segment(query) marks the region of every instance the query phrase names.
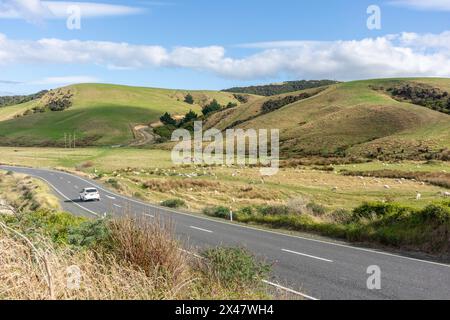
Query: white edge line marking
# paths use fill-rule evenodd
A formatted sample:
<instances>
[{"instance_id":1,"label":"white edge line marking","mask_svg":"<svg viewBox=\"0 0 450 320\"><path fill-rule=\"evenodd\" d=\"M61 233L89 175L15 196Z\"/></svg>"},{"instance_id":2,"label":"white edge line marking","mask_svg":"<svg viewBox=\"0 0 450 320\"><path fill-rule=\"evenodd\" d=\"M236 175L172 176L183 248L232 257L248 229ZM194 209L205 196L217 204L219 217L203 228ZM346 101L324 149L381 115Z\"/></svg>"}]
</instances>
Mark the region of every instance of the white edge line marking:
<instances>
[{"instance_id":1,"label":"white edge line marking","mask_svg":"<svg viewBox=\"0 0 450 320\"><path fill-rule=\"evenodd\" d=\"M267 284L291 293L301 296L307 299L316 301L320 299L318 299L313 297L302 293L286 287L280 285L266 280L262 280L263 283Z\"/></svg>"},{"instance_id":2,"label":"white edge line marking","mask_svg":"<svg viewBox=\"0 0 450 320\"><path fill-rule=\"evenodd\" d=\"M290 250L284 249L281 250L284 252L293 254L307 257L332 263L334 261L332 260L326 259L315 256L302 253Z\"/></svg>"},{"instance_id":3,"label":"white edge line marking","mask_svg":"<svg viewBox=\"0 0 450 320\"><path fill-rule=\"evenodd\" d=\"M114 204L112 205L119 208L122 208L120 205Z\"/></svg>"},{"instance_id":4,"label":"white edge line marking","mask_svg":"<svg viewBox=\"0 0 450 320\"><path fill-rule=\"evenodd\" d=\"M145 214L143 215L151 218L155 218L155 216L150 214Z\"/></svg>"},{"instance_id":5,"label":"white edge line marking","mask_svg":"<svg viewBox=\"0 0 450 320\"><path fill-rule=\"evenodd\" d=\"M450 264L446 264L409 257L386 252L379 251L343 244L309 238L277 232L234 223L203 217L159 207L152 204L139 201L116 194L116 196L129 201L153 208L164 210L175 214L187 216L193 218L199 219L232 226L244 229L254 230L255 231L273 234L280 236L299 239L307 241L325 244L340 247L352 249L360 251L372 253L414 261L450 268ZM3 167L20 169L20 168L29 170L42 171L50 173L66 174L66 175L77 178L105 192L111 193L112 192L99 185L89 181L83 178L66 172L48 169L38 169L26 167L20 167L3 165Z\"/></svg>"},{"instance_id":6,"label":"white edge line marking","mask_svg":"<svg viewBox=\"0 0 450 320\"><path fill-rule=\"evenodd\" d=\"M192 226L190 226L190 228L201 231L208 233L212 233L214 232L206 229L203 229L198 227Z\"/></svg>"}]
</instances>

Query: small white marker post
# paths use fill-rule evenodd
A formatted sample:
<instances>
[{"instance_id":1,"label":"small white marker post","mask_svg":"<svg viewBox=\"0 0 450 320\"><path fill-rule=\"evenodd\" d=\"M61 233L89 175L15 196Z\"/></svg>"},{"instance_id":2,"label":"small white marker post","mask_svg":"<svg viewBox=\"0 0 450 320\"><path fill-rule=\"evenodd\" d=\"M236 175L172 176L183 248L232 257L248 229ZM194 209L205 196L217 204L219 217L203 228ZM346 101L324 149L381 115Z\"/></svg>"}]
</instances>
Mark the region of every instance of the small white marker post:
<instances>
[{"instance_id":1,"label":"small white marker post","mask_svg":"<svg viewBox=\"0 0 450 320\"><path fill-rule=\"evenodd\" d=\"M233 222L233 212L234 211L230 210L230 221Z\"/></svg>"}]
</instances>

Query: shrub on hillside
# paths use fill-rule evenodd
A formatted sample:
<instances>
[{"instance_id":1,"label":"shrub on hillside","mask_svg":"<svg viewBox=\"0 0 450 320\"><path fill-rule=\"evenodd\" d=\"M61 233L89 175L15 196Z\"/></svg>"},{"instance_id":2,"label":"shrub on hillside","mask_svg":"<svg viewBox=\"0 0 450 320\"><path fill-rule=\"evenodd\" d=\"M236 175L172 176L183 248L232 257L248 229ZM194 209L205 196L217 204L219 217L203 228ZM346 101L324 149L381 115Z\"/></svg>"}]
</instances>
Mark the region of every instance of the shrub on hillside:
<instances>
[{"instance_id":1,"label":"shrub on hillside","mask_svg":"<svg viewBox=\"0 0 450 320\"><path fill-rule=\"evenodd\" d=\"M413 85L408 84L397 87L391 87L386 90L396 99L401 101L405 101L422 106L429 108L442 113L450 114L450 102L449 93L438 88L434 88L428 85L423 84L419 84Z\"/></svg>"},{"instance_id":2,"label":"shrub on hillside","mask_svg":"<svg viewBox=\"0 0 450 320\"><path fill-rule=\"evenodd\" d=\"M162 126L154 128L154 133L161 137L162 141L160 142L164 142L171 139L172 135L172 132L178 128L174 125L164 125L166 126Z\"/></svg>"},{"instance_id":3,"label":"shrub on hillside","mask_svg":"<svg viewBox=\"0 0 450 320\"><path fill-rule=\"evenodd\" d=\"M110 240L110 233L107 224L106 220L90 220L69 228L68 233L67 239L68 244L79 247L97 247L101 246L106 247L110 246L109 238Z\"/></svg>"},{"instance_id":4,"label":"shrub on hillside","mask_svg":"<svg viewBox=\"0 0 450 320\"><path fill-rule=\"evenodd\" d=\"M353 218L356 222L361 219L368 219L384 217L386 216L401 215L405 214L411 211L411 209L400 205L395 203L385 203L377 202L375 203L366 203L354 209L353 214Z\"/></svg>"},{"instance_id":5,"label":"shrub on hillside","mask_svg":"<svg viewBox=\"0 0 450 320\"><path fill-rule=\"evenodd\" d=\"M242 208L236 213L239 215L247 216L251 216L255 214L254 208L250 206L247 206Z\"/></svg>"},{"instance_id":6,"label":"shrub on hillside","mask_svg":"<svg viewBox=\"0 0 450 320\"><path fill-rule=\"evenodd\" d=\"M160 121L165 125L171 125L175 126L177 123L175 119L173 119L170 113L166 112L163 116L160 117Z\"/></svg>"},{"instance_id":7,"label":"shrub on hillside","mask_svg":"<svg viewBox=\"0 0 450 320\"><path fill-rule=\"evenodd\" d=\"M187 94L185 97L184 102L192 105L193 103L194 105L194 99L192 95L191 94Z\"/></svg>"},{"instance_id":8,"label":"shrub on hillside","mask_svg":"<svg viewBox=\"0 0 450 320\"><path fill-rule=\"evenodd\" d=\"M345 209L338 209L329 213L328 218L332 221L339 224L346 224L351 222L352 220L352 213L349 211Z\"/></svg>"},{"instance_id":9,"label":"shrub on hillside","mask_svg":"<svg viewBox=\"0 0 450 320\"><path fill-rule=\"evenodd\" d=\"M266 216L271 215L269 216L284 215L288 215L290 212L289 207L284 205L267 205L269 206L264 206L259 208L259 212L263 215Z\"/></svg>"},{"instance_id":10,"label":"shrub on hillside","mask_svg":"<svg viewBox=\"0 0 450 320\"><path fill-rule=\"evenodd\" d=\"M450 222L450 207L445 205L438 205L434 204L428 206L419 212L420 216L423 220L424 223L438 224L445 224Z\"/></svg>"},{"instance_id":11,"label":"shrub on hillside","mask_svg":"<svg viewBox=\"0 0 450 320\"><path fill-rule=\"evenodd\" d=\"M111 185L114 189L119 190L123 189L122 188L118 180L113 178L109 178L106 182Z\"/></svg>"},{"instance_id":12,"label":"shrub on hillside","mask_svg":"<svg viewBox=\"0 0 450 320\"><path fill-rule=\"evenodd\" d=\"M323 206L319 204L312 202L307 205L307 210L308 208L309 212L315 216L322 216L326 214L326 208Z\"/></svg>"},{"instance_id":13,"label":"shrub on hillside","mask_svg":"<svg viewBox=\"0 0 450 320\"><path fill-rule=\"evenodd\" d=\"M240 94L233 94L234 98L240 102L241 103L247 103L248 101L248 96Z\"/></svg>"},{"instance_id":14,"label":"shrub on hillside","mask_svg":"<svg viewBox=\"0 0 450 320\"><path fill-rule=\"evenodd\" d=\"M180 199L169 199L161 202L161 206L167 207L170 208L178 208L185 207L186 205L185 201Z\"/></svg>"},{"instance_id":15,"label":"shrub on hillside","mask_svg":"<svg viewBox=\"0 0 450 320\"><path fill-rule=\"evenodd\" d=\"M272 267L264 262L260 261L245 249L239 248L215 248L204 251L202 255L207 261L211 269L219 280L220 281L225 284L230 283L239 283L244 286L247 285L253 285L256 283L268 278Z\"/></svg>"},{"instance_id":16,"label":"shrub on hillside","mask_svg":"<svg viewBox=\"0 0 450 320\"><path fill-rule=\"evenodd\" d=\"M230 217L230 209L226 207L221 206L217 206L215 207L208 207L203 209L203 213L206 215L225 219L229 219Z\"/></svg>"},{"instance_id":17,"label":"shrub on hillside","mask_svg":"<svg viewBox=\"0 0 450 320\"><path fill-rule=\"evenodd\" d=\"M53 212L48 210L38 210L38 211L23 213L17 216L13 216L9 218L8 222L27 236L33 238L40 233L51 238L53 242L62 245L70 243L69 238L73 229L78 227L87 220L80 217L76 217L70 214L66 213Z\"/></svg>"},{"instance_id":18,"label":"shrub on hillside","mask_svg":"<svg viewBox=\"0 0 450 320\"><path fill-rule=\"evenodd\" d=\"M205 106L204 107L202 110L203 115L206 116L210 114L211 113L218 111L222 109L222 106L218 103L216 99L215 98L212 102Z\"/></svg>"}]
</instances>

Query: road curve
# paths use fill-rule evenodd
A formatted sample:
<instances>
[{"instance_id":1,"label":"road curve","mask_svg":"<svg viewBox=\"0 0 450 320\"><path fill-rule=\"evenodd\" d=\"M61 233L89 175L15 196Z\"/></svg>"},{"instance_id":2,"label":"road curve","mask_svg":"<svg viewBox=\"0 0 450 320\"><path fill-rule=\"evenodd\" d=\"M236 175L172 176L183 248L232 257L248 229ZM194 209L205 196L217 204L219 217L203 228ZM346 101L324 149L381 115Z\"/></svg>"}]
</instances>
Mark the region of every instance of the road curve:
<instances>
[{"instance_id":1,"label":"road curve","mask_svg":"<svg viewBox=\"0 0 450 320\"><path fill-rule=\"evenodd\" d=\"M102 217L106 214L120 215L129 212L152 219L156 217L169 218L174 222L177 236L188 241L189 245L202 248L220 245L243 246L274 264L274 274L269 283L297 293L309 299L341 300L346 299L429 299L446 300L450 299L450 264L421 260L405 256L334 242L287 235L203 217L156 206L122 196L107 189L94 181L59 171L5 166L0 166L0 169L22 173L42 179L52 187L62 203L64 210L77 215ZM103 201L88 203L81 203L77 200L79 192L86 187L95 187L99 189ZM381 271L381 290L371 290L367 288L368 276L367 271L370 266L378 266Z\"/></svg>"}]
</instances>

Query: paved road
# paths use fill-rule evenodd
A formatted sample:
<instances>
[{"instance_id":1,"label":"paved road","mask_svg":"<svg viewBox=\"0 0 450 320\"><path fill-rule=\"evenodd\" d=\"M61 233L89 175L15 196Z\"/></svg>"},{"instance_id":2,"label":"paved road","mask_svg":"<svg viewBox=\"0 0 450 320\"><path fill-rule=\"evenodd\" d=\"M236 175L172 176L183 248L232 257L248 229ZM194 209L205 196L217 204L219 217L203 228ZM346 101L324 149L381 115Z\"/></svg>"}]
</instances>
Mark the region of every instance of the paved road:
<instances>
[{"instance_id":1,"label":"paved road","mask_svg":"<svg viewBox=\"0 0 450 320\"><path fill-rule=\"evenodd\" d=\"M164 219L169 217L174 222L177 235L184 240L188 239L190 245L203 248L208 246L227 245L243 246L274 263L274 276L269 282L291 289L307 298L318 299L450 299L450 265L417 259L333 242L286 235L192 215L140 202L117 194L100 186L96 182L58 171L1 166L0 169L9 170L34 176L47 182L61 199L64 209L74 214L92 216L102 216L106 213L120 215L126 211L145 216L150 219L159 216ZM82 188L91 186L99 189L102 198L101 202L83 203L78 202L78 194ZM375 265L381 269L381 290L367 290L368 267Z\"/></svg>"}]
</instances>

